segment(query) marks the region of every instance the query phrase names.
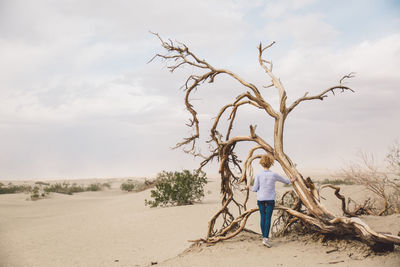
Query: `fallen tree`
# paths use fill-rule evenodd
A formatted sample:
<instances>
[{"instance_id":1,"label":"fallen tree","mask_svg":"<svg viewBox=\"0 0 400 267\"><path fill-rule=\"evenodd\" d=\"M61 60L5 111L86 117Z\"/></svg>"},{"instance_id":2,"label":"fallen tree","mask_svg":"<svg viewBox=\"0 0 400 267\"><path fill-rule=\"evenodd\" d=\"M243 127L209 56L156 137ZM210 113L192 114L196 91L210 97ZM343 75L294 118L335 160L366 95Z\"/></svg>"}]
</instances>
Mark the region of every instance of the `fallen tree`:
<instances>
[{"instance_id":1,"label":"fallen tree","mask_svg":"<svg viewBox=\"0 0 400 267\"><path fill-rule=\"evenodd\" d=\"M222 193L221 207L209 221L206 237L195 241L199 242L214 243L231 238L245 229L246 222L250 215L259 209L247 209L249 193L246 187L252 176L252 164L255 159L260 158L261 154L270 153L281 166L288 178L298 178L293 184L293 191L290 191L296 200L291 207L279 205L275 208L285 211L294 220L299 220L306 226L320 233L340 235L349 235L357 237L370 245L382 245L391 247L395 244L400 245L400 237L389 234L377 233L357 217L347 211L345 201L342 206L345 216L336 216L324 207L320 200L319 192L310 178L304 179L290 158L284 151L283 137L285 121L289 114L303 102L314 100L324 100L329 93L344 92L354 92L351 88L343 84L345 80L353 77L352 73L342 77L337 85L328 88L316 95L310 95L306 93L288 106L287 102L287 94L282 82L273 73L273 63L264 58L264 54L275 42L265 46L260 43L258 47L258 63L271 80L271 84L263 88L276 88L279 98L279 109L275 109L262 95L259 88L228 69L217 68L196 55L184 44L170 40L165 41L158 34L154 33L161 43L162 47L166 50L166 54L156 54L153 59L160 58L166 61L171 72L184 66L190 66L200 73L188 76L184 84L185 95L184 99L186 108L192 114L189 125L193 130L193 134L177 144L176 148L183 147L185 152L201 158L200 170L214 159L218 159ZM245 90L231 102L222 106L214 119L210 132L211 138L208 142L211 146L209 155L204 155L197 149L196 143L200 136L199 123L196 109L191 102L190 97L197 88L205 82L213 83L217 75L226 75L239 83ZM272 118L274 122L273 144L271 144L257 134L255 125L249 125L249 135L231 136L234 123L239 109L245 105L254 107ZM239 143L251 143L252 147L244 161L239 159L235 149ZM220 123L222 115L227 115L229 123L221 130ZM244 198L240 199L237 192L247 190Z\"/></svg>"}]
</instances>

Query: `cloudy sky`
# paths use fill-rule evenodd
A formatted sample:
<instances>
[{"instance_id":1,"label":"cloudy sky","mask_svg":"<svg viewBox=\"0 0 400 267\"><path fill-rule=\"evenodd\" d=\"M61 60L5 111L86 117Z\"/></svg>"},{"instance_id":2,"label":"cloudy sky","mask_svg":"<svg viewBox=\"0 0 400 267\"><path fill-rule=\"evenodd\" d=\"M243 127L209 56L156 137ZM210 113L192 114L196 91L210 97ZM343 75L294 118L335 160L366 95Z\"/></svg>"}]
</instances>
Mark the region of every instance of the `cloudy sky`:
<instances>
[{"instance_id":1,"label":"cloudy sky","mask_svg":"<svg viewBox=\"0 0 400 267\"><path fill-rule=\"evenodd\" d=\"M288 94L288 104L307 92L314 94L337 83L342 76L355 71L357 76L346 83L356 92L336 95L323 101L305 102L292 112L285 129L285 151L301 169L333 169L341 167L346 160L352 160L360 150L375 153L378 159L383 158L390 144L400 137L399 117L400 113L400 3L395 0L324 1L320 0L256 0L252 1L212 0L83 1L65 0L0 0L0 179L114 177L154 175L161 170L194 169L199 162L181 151L169 149L191 132L184 126L190 116L184 110L182 86L186 76L197 71L187 68L172 74L166 69L166 63L158 60L148 63L155 53L163 53L159 42L149 31L159 32L162 37L186 43L193 51L216 67L228 68L258 86L269 85L269 80L258 65L256 46L260 43L278 42L268 52L267 56L274 62L274 72L283 82ZM200 114L203 140L207 139L207 127L221 105L231 102L243 89L240 85L224 77L220 77L211 85L204 85L192 98ZM271 141L271 120L251 108L243 110L235 126L235 134L247 135L249 123L258 124L258 134ZM270 88L264 92L267 99L275 105L276 91ZM216 166L212 165L207 171L216 174Z\"/></svg>"}]
</instances>

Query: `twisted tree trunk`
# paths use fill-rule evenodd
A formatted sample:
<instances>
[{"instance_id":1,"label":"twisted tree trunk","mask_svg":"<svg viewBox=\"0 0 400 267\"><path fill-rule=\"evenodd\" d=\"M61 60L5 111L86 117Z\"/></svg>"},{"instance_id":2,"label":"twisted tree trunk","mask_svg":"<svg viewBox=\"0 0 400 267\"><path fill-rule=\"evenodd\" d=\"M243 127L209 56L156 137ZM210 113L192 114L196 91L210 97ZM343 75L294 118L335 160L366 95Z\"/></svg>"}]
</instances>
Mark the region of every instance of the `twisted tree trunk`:
<instances>
[{"instance_id":1,"label":"twisted tree trunk","mask_svg":"<svg viewBox=\"0 0 400 267\"><path fill-rule=\"evenodd\" d=\"M310 179L304 179L294 164L284 152L283 136L285 121L290 112L301 103L308 100L322 100L327 97L329 93L354 91L343 84L343 80L354 77L351 73L341 78L339 84L322 91L319 95L309 96L307 92L288 107L286 105L287 95L282 83L272 72L273 63L263 58L263 53L275 43L264 46L260 43L258 50L258 59L259 63L271 80L271 84L264 88L275 87L279 95L279 110L275 110L262 95L257 87L229 70L216 68L204 60L199 59L186 45L169 40L165 42L158 34L154 33L168 54L158 54L153 58L161 58L169 63L168 67L171 72L185 65L189 65L203 73L197 75L193 74L188 77L184 85L185 93L185 104L192 117L188 126L194 129L194 134L175 146L178 147L186 147L185 152L204 159L200 165L200 169L206 165L216 157L219 161L219 171L221 179L221 207L210 220L206 237L196 240L209 243L213 243L231 238L243 230L250 215L259 209L247 209L247 202L250 195L246 187L252 177L252 163L255 159L260 158L262 154L255 154L256 151L262 151L273 155L289 178L297 178L293 184L293 188L299 198L293 208L278 205L276 208L283 210L295 218L290 223L299 220L319 232L341 235L351 235L359 238L370 245L379 244L400 245L400 237L387 234L381 234L374 231L358 218L350 216L354 214L347 211L345 202L337 189L336 194L342 201L342 207L345 214L350 217L334 215L321 204L319 192ZM210 150L210 154L205 156L196 149L196 142L199 137L199 122L196 111L189 98L192 93L204 82L213 83L216 76L221 74L227 75L241 84L246 90L230 103L222 107L215 118L214 123L210 130L211 139L207 142L214 144L214 148ZM274 128L273 145L268 144L265 140L256 134L256 126L250 125L250 135L231 137L231 133L239 107L249 105L266 112L266 114L274 119ZM235 152L236 144L245 142L254 144L242 165ZM229 125L224 130L224 136L218 128L220 120L223 114L229 114ZM246 190L246 198L240 201L235 193ZM301 209L302 204L306 207L305 211ZM220 227L216 226L219 219ZM235 173L235 168L240 171ZM235 215L234 210L239 212Z\"/></svg>"}]
</instances>

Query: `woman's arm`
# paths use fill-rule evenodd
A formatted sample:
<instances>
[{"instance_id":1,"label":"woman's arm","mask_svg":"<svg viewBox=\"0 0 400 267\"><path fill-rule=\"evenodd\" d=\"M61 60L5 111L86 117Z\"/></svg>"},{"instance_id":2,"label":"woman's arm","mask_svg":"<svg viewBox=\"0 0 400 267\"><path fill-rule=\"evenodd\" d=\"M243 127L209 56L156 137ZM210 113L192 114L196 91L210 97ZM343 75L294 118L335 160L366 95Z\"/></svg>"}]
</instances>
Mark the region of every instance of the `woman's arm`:
<instances>
[{"instance_id":1,"label":"woman's arm","mask_svg":"<svg viewBox=\"0 0 400 267\"><path fill-rule=\"evenodd\" d=\"M283 177L276 173L274 173L274 177L276 180L286 184L289 184L295 180L292 180L292 181L288 179Z\"/></svg>"},{"instance_id":2,"label":"woman's arm","mask_svg":"<svg viewBox=\"0 0 400 267\"><path fill-rule=\"evenodd\" d=\"M250 185L248 185L248 189L251 189L251 191L256 192L259 190L259 176L257 175L254 182L253 187L250 187Z\"/></svg>"}]
</instances>

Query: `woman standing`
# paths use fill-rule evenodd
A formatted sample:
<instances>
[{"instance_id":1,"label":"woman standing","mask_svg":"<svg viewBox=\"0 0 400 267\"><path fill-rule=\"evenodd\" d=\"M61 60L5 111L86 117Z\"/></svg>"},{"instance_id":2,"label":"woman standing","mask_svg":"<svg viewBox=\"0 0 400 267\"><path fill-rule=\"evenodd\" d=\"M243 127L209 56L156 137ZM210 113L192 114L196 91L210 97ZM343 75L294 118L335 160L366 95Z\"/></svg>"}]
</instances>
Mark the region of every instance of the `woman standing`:
<instances>
[{"instance_id":1,"label":"woman standing","mask_svg":"<svg viewBox=\"0 0 400 267\"><path fill-rule=\"evenodd\" d=\"M268 169L274 164L274 159L272 155L266 154L261 157L260 163L264 168L264 170L256 175L253 187L251 187L252 192L257 192L257 203L259 208L260 214L260 224L263 238L262 243L268 247L272 247L268 239L270 230L272 213L275 205L275 182L279 181L286 184L289 184L295 180L295 179L290 180L282 177L278 174L271 171ZM250 185L247 185L248 189L250 189Z\"/></svg>"}]
</instances>

